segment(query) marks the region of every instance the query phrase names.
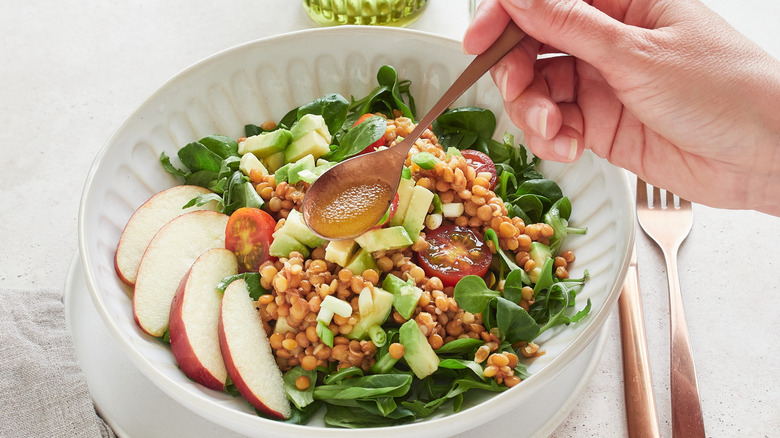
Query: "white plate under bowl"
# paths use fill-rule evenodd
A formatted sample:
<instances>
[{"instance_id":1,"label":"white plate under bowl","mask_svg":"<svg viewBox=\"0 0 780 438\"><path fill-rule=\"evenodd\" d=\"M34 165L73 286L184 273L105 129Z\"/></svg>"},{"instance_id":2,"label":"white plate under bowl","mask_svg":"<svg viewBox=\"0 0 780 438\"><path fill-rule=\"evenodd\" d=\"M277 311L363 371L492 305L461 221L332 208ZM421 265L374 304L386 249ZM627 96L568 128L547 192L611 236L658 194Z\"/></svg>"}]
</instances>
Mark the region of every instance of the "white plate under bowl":
<instances>
[{"instance_id":1,"label":"white plate under bowl","mask_svg":"<svg viewBox=\"0 0 780 438\"><path fill-rule=\"evenodd\" d=\"M247 435L343 437L363 435L365 431L326 428L320 420L307 425L293 425L257 417L249 405L228 395L205 389L189 380L179 370L167 345L142 333L133 320L130 291L114 273L113 256L120 233L133 211L154 193L177 184L161 167L158 160L161 151L173 157L181 146L215 132L235 138L242 136L244 124L280 119L288 110L334 91L346 97L364 97L375 85L376 72L383 63L395 66L401 78L410 80L419 116L428 110L469 62L457 41L408 29L369 27L337 27L302 31L259 40L218 53L194 65L168 81L127 118L96 157L85 184L79 215L79 249L88 287L97 311L137 367L166 394L196 413L227 428ZM548 331L540 338L547 353L527 365L532 376L507 392L470 397L461 413L440 413L425 421L399 426L372 429L372 436L451 436L514 410L524 412L546 400L533 395L574 360L600 331L616 301L627 269L629 252L634 240L634 210L626 174L588 152L577 163L566 165L546 161L539 169L558 183L574 204L571 224L589 227L586 236L572 236L565 244L577 254L573 276L587 268L592 277L577 299L580 307L590 298L593 307L589 316L577 324ZM487 75L459 99L455 106L474 105L492 109L498 118L497 136L508 130L523 138L504 113L500 97Z\"/></svg>"},{"instance_id":2,"label":"white plate under bowl","mask_svg":"<svg viewBox=\"0 0 780 438\"><path fill-rule=\"evenodd\" d=\"M101 319L90 299L79 255L75 254L68 272L63 297L66 318L80 364L98 413L117 435L123 438L166 438L175 436L193 438L239 438L245 436L207 420L181 405L154 385L129 359ZM510 416L501 417L479 427L479 434L469 431L450 438L467 438L475 436L504 436L510 429L514 438L533 437L540 438L548 436L560 425L585 389L597 368L608 337L608 322L600 333L558 376L539 388L548 403L538 403L531 412L525 412L522 429L517 429L512 425L516 420Z\"/></svg>"}]
</instances>

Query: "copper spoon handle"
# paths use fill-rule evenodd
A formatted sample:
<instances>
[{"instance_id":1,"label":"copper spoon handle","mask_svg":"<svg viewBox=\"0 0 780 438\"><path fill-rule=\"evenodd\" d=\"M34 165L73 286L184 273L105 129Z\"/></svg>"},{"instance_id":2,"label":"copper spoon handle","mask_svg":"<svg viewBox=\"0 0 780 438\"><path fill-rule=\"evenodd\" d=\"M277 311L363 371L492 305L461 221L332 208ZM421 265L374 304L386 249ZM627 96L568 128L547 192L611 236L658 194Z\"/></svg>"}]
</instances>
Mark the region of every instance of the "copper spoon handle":
<instances>
[{"instance_id":1,"label":"copper spoon handle","mask_svg":"<svg viewBox=\"0 0 780 438\"><path fill-rule=\"evenodd\" d=\"M636 260L636 252L634 248L629 267L628 275L618 302L623 363L623 370L626 412L628 427L629 437L660 437L660 432L650 369L648 349L639 287Z\"/></svg>"},{"instance_id":2,"label":"copper spoon handle","mask_svg":"<svg viewBox=\"0 0 780 438\"><path fill-rule=\"evenodd\" d=\"M453 103L505 55L523 39L526 35L514 22L510 21L506 28L496 41L482 53L476 56L466 68L428 112L419 122L413 131L398 145L389 149L405 158L409 150L414 143L431 124Z\"/></svg>"}]
</instances>

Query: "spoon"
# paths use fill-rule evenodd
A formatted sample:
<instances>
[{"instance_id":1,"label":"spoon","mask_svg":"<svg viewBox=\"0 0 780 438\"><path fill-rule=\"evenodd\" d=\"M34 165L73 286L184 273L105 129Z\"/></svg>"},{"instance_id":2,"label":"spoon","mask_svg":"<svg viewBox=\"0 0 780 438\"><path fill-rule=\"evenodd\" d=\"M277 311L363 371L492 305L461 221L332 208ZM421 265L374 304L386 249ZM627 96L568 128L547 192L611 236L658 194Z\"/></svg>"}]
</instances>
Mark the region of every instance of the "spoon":
<instances>
[{"instance_id":1,"label":"spoon","mask_svg":"<svg viewBox=\"0 0 780 438\"><path fill-rule=\"evenodd\" d=\"M393 147L348 159L333 167L321 175L308 189L302 205L303 219L311 230L320 237L332 240L349 239L359 236L377 224L386 212L396 193L400 180L403 166L410 148L428 127L458 98L525 37L525 33L511 21L499 38L484 52L476 56L440 99L420 121L410 134Z\"/></svg>"}]
</instances>

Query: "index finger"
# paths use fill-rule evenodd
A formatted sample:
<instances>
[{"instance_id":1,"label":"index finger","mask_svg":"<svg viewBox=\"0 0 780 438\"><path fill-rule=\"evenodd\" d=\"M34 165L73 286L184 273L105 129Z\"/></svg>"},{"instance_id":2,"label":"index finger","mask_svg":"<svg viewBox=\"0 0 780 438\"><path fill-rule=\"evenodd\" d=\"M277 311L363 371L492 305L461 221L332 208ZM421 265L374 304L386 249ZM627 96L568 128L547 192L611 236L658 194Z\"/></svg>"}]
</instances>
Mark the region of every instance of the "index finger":
<instances>
[{"instance_id":1,"label":"index finger","mask_svg":"<svg viewBox=\"0 0 780 438\"><path fill-rule=\"evenodd\" d=\"M466 32L463 41L463 49L466 54L480 54L494 43L510 21L510 16L497 0L483 0L479 4L473 20Z\"/></svg>"}]
</instances>

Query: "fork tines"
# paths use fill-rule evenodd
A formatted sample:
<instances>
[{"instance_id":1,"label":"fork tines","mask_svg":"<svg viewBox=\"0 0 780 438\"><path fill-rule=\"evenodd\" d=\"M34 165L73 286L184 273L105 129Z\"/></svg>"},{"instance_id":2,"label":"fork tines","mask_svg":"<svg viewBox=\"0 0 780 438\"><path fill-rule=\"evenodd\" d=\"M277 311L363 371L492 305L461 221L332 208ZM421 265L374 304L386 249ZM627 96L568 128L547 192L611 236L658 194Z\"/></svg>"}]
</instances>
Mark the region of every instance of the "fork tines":
<instances>
[{"instance_id":1,"label":"fork tines","mask_svg":"<svg viewBox=\"0 0 780 438\"><path fill-rule=\"evenodd\" d=\"M685 208L689 206L690 202L667 190L656 187L645 182L645 181L637 177L637 203L647 205L648 208L652 209L656 207L656 201L658 204L658 208L664 209L667 208L675 208L673 209ZM651 195L648 199L648 187Z\"/></svg>"}]
</instances>

